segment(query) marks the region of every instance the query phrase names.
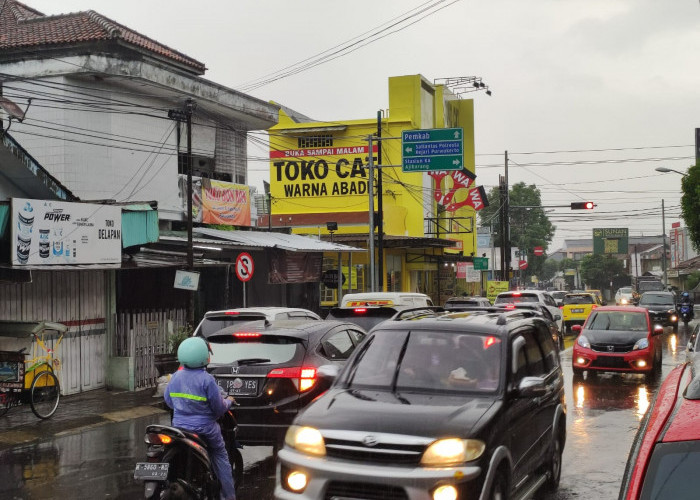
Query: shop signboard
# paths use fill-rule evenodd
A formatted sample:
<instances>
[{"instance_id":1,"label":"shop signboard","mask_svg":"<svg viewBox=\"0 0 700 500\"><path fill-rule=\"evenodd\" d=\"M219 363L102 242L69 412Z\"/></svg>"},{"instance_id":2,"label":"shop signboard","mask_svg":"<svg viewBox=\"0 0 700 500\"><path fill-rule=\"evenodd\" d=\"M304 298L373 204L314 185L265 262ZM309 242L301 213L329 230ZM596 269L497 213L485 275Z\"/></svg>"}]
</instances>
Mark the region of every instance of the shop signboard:
<instances>
[{"instance_id":1,"label":"shop signboard","mask_svg":"<svg viewBox=\"0 0 700 500\"><path fill-rule=\"evenodd\" d=\"M487 281L487 297L492 304L499 293L505 292L509 290L509 281Z\"/></svg>"},{"instance_id":2,"label":"shop signboard","mask_svg":"<svg viewBox=\"0 0 700 500\"><path fill-rule=\"evenodd\" d=\"M12 198L11 203L12 214L11 225L11 261L13 266L38 265L93 264L121 264L121 210L119 206L19 198Z\"/></svg>"},{"instance_id":3,"label":"shop signboard","mask_svg":"<svg viewBox=\"0 0 700 500\"><path fill-rule=\"evenodd\" d=\"M593 228L593 254L628 254L628 244L629 232L628 228Z\"/></svg>"}]
</instances>

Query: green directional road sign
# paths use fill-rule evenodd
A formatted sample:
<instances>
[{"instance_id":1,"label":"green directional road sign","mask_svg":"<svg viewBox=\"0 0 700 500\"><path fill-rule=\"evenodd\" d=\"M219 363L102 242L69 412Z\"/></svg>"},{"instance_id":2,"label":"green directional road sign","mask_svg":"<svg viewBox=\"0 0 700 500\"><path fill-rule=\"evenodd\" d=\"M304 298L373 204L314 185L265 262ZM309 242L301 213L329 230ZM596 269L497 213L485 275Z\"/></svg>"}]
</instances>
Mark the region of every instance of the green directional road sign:
<instances>
[{"instance_id":1,"label":"green directional road sign","mask_svg":"<svg viewBox=\"0 0 700 500\"><path fill-rule=\"evenodd\" d=\"M402 172L422 172L446 170L460 170L463 166L463 128L445 128L443 129L408 130L402 131Z\"/></svg>"},{"instance_id":2,"label":"green directional road sign","mask_svg":"<svg viewBox=\"0 0 700 500\"><path fill-rule=\"evenodd\" d=\"M488 270L488 258L479 257L475 257L474 256L473 261L474 270Z\"/></svg>"}]
</instances>

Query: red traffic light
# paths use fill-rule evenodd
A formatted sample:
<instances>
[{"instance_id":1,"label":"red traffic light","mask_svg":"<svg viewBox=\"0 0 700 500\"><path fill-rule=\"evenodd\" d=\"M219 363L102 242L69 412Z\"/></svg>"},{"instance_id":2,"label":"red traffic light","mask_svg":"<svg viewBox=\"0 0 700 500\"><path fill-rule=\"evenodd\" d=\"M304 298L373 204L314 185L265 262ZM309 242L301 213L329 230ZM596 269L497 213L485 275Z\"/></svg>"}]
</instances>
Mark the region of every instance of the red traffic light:
<instances>
[{"instance_id":1,"label":"red traffic light","mask_svg":"<svg viewBox=\"0 0 700 500\"><path fill-rule=\"evenodd\" d=\"M593 209L595 205L594 203L590 201L585 201L587 202L571 202L570 206L572 210L578 210L580 209L589 210Z\"/></svg>"}]
</instances>

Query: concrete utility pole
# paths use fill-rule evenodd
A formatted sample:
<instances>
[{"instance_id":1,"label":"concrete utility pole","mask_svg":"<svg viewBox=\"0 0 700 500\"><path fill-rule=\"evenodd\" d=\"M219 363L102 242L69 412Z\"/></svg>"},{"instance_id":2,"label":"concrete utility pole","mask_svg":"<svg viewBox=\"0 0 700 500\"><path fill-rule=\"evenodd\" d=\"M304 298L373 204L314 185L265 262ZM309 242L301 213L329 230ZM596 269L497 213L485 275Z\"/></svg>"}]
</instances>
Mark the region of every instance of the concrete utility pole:
<instances>
[{"instance_id":1,"label":"concrete utility pole","mask_svg":"<svg viewBox=\"0 0 700 500\"><path fill-rule=\"evenodd\" d=\"M508 152L505 150L505 170L504 174L505 190L504 221L505 227L504 236L505 258L505 281L510 281L511 254L510 241L509 198L508 160Z\"/></svg>"},{"instance_id":2,"label":"concrete utility pole","mask_svg":"<svg viewBox=\"0 0 700 500\"><path fill-rule=\"evenodd\" d=\"M666 200L662 199L662 246L663 244L662 253L662 260L663 282L665 287L669 286L668 285L667 272L666 249L666 244L665 221L665 201Z\"/></svg>"},{"instance_id":3,"label":"concrete utility pole","mask_svg":"<svg viewBox=\"0 0 700 500\"><path fill-rule=\"evenodd\" d=\"M369 256L370 292L376 292L375 265L374 225L374 172L373 149L373 139L372 135L369 135L368 140L369 147L368 164L368 169L369 173L368 180L369 206L369 238L368 240Z\"/></svg>"},{"instance_id":4,"label":"concrete utility pole","mask_svg":"<svg viewBox=\"0 0 700 500\"><path fill-rule=\"evenodd\" d=\"M383 247L383 187L382 170L381 166L382 162L382 155L381 124L382 113L380 109L377 113L377 142L378 148L377 163L378 167L377 188L378 201L377 206L378 213L377 236L378 264L378 289L383 290L384 279L383 258L384 254ZM372 154L372 148L370 148L370 157Z\"/></svg>"}]
</instances>

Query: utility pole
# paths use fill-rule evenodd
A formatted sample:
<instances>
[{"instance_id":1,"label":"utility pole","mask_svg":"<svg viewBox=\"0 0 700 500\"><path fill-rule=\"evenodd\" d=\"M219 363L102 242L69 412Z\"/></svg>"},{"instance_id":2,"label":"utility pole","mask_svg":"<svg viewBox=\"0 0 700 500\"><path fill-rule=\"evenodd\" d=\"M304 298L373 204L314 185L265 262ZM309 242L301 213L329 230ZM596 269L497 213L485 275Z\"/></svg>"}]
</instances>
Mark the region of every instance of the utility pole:
<instances>
[{"instance_id":1,"label":"utility pole","mask_svg":"<svg viewBox=\"0 0 700 500\"><path fill-rule=\"evenodd\" d=\"M510 261L511 257L510 242L509 200L509 190L508 167L508 153L506 149L505 154L505 171L504 175L505 189L504 220L505 229L504 234L505 260L505 280L510 282Z\"/></svg>"},{"instance_id":2,"label":"utility pole","mask_svg":"<svg viewBox=\"0 0 700 500\"><path fill-rule=\"evenodd\" d=\"M662 263L663 279L664 287L668 286L667 272L666 249L665 219L665 201L666 200L662 199L662 241L663 245L662 252Z\"/></svg>"},{"instance_id":3,"label":"utility pole","mask_svg":"<svg viewBox=\"0 0 700 500\"><path fill-rule=\"evenodd\" d=\"M377 235L378 265L378 288L383 291L384 285L384 278L383 259L384 255L383 246L383 203L382 170L381 166L382 162L382 154L381 125L382 113L380 109L377 113L377 144L378 148L377 161L378 170L377 187L378 203L377 207L378 213ZM372 154L372 149L370 148L370 157Z\"/></svg>"},{"instance_id":4,"label":"utility pole","mask_svg":"<svg viewBox=\"0 0 700 500\"><path fill-rule=\"evenodd\" d=\"M368 138L369 149L368 162L369 175L368 176L369 210L369 238L368 240L369 256L370 292L376 292L375 267L375 256L374 233L374 172L373 149L373 139L371 133Z\"/></svg>"},{"instance_id":5,"label":"utility pole","mask_svg":"<svg viewBox=\"0 0 700 500\"><path fill-rule=\"evenodd\" d=\"M191 132L192 120L192 114L197 104L189 97L185 103L184 110L168 110L168 117L177 120L178 124L178 144L179 142L179 122L184 119L187 127L187 156L186 160L187 178L187 245L187 271L194 271L193 236L192 203L193 192L192 181L192 136ZM195 292L191 292L189 297L187 315L187 321L189 325L194 325L194 314Z\"/></svg>"}]
</instances>

